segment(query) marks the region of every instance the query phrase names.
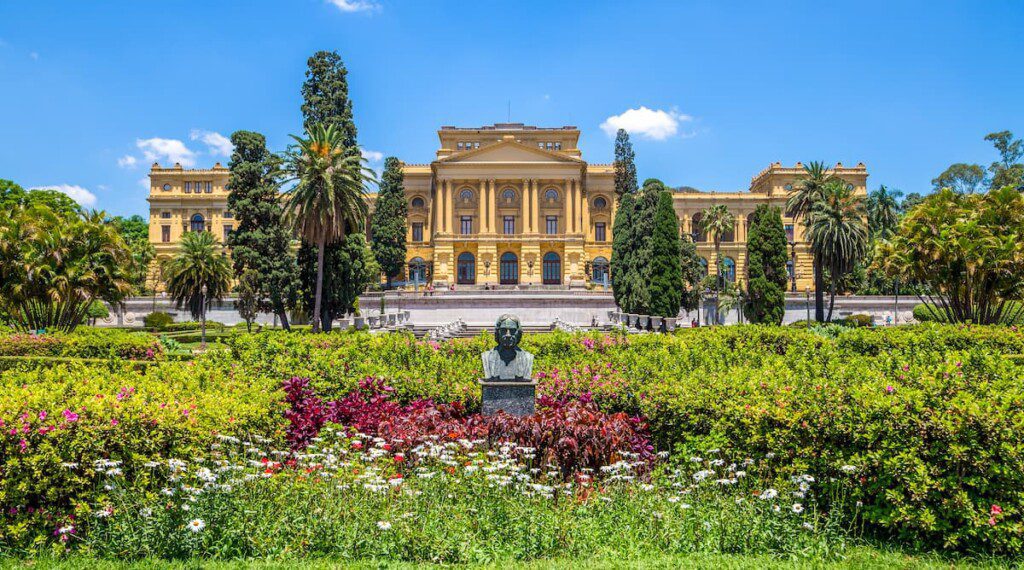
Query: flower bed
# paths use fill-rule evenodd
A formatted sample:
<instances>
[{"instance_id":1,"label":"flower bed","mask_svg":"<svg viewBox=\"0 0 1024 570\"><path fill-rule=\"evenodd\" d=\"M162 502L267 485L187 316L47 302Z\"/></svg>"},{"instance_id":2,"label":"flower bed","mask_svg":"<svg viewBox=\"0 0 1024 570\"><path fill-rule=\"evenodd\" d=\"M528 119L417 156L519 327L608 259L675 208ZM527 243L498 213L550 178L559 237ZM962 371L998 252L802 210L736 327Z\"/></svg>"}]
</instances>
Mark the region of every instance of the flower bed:
<instances>
[{"instance_id":1,"label":"flower bed","mask_svg":"<svg viewBox=\"0 0 1024 570\"><path fill-rule=\"evenodd\" d=\"M42 356L92 358L105 358L139 360L157 360L162 358L164 350L155 338L148 334L121 330L80 327L73 334L57 333L35 334L17 333L0 336L0 356Z\"/></svg>"}]
</instances>

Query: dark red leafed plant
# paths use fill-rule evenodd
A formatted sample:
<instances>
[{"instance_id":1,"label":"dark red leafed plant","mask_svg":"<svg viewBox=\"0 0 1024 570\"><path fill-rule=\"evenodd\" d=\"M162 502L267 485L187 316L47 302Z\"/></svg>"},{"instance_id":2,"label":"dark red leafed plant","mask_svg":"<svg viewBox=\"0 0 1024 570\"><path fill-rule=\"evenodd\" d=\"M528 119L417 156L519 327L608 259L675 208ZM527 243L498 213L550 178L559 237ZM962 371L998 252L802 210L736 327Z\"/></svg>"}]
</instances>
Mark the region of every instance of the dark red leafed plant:
<instances>
[{"instance_id":1,"label":"dark red leafed plant","mask_svg":"<svg viewBox=\"0 0 1024 570\"><path fill-rule=\"evenodd\" d=\"M583 469L595 470L624 458L624 452L629 452L651 465L656 457L650 441L648 426L643 419L622 413L608 414L600 411L586 393L577 399L567 397L542 397L535 415L522 418L504 414L487 417L477 414L467 414L461 403L439 404L431 400L417 400L403 407L390 399L394 391L380 379L366 378L357 388L340 401L323 403L308 386L308 379L293 378L284 384L290 408L286 415L290 423L288 442L296 449L304 448L326 423L331 422L347 426L369 436L381 437L388 441L393 451L405 451L427 440L486 440L491 446L506 442L534 449L536 457L544 464L555 463L566 477Z\"/></svg>"}]
</instances>

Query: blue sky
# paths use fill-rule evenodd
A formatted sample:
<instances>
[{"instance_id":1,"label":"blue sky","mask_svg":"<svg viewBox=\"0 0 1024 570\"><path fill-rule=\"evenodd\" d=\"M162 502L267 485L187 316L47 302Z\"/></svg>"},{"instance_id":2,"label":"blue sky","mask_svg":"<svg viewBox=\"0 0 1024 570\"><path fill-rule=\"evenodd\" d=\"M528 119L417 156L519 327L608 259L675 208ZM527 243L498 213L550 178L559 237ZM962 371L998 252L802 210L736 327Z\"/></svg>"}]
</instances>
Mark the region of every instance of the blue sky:
<instances>
[{"instance_id":1,"label":"blue sky","mask_svg":"<svg viewBox=\"0 0 1024 570\"><path fill-rule=\"evenodd\" d=\"M868 164L870 187L883 184L910 192L927 192L931 179L952 162L990 163L996 156L983 135L1006 128L1024 137L1024 2L649 2L406 2L395 0L320 0L39 2L0 2L0 175L28 187L58 186L114 214L147 214L143 181L152 158L184 157L201 168L225 161L223 138L239 128L263 132L277 151L301 128L300 89L307 57L320 48L339 51L347 65L360 143L372 157L394 155L410 162L429 162L437 146L436 129L442 125L475 126L505 121L511 103L511 120L544 126L580 126L585 160L610 163L614 144L601 125L624 124L632 129L640 176L712 190L746 190L752 176L773 161L821 160Z\"/></svg>"}]
</instances>

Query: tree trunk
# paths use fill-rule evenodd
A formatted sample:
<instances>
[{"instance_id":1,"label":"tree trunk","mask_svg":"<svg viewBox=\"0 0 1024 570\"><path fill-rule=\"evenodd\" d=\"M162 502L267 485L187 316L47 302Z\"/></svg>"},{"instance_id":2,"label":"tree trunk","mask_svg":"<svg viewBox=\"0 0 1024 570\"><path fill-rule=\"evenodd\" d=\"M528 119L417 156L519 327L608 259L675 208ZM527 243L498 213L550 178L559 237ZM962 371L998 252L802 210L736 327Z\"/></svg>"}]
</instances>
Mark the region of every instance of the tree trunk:
<instances>
[{"instance_id":1,"label":"tree trunk","mask_svg":"<svg viewBox=\"0 0 1024 570\"><path fill-rule=\"evenodd\" d=\"M281 322L282 329L286 331L290 331L290 326L286 310L282 307L276 311L276 313Z\"/></svg>"},{"instance_id":2,"label":"tree trunk","mask_svg":"<svg viewBox=\"0 0 1024 570\"><path fill-rule=\"evenodd\" d=\"M822 266L818 255L815 253L813 257L814 286L815 288L815 320L818 322L824 322L824 279Z\"/></svg>"},{"instance_id":3,"label":"tree trunk","mask_svg":"<svg viewBox=\"0 0 1024 570\"><path fill-rule=\"evenodd\" d=\"M315 292L312 331L315 333L320 332L321 303L323 279L325 246L326 246L326 236L321 236L318 243L317 266L317 272Z\"/></svg>"},{"instance_id":4,"label":"tree trunk","mask_svg":"<svg viewBox=\"0 0 1024 570\"><path fill-rule=\"evenodd\" d=\"M392 287L392 275L388 274L386 276L386 289L391 291Z\"/></svg>"},{"instance_id":5,"label":"tree trunk","mask_svg":"<svg viewBox=\"0 0 1024 570\"><path fill-rule=\"evenodd\" d=\"M716 271L715 294L715 302L714 325L720 324L719 322L720 300L720 292L722 281L720 249L720 243L716 237L715 244L715 257Z\"/></svg>"},{"instance_id":6,"label":"tree trunk","mask_svg":"<svg viewBox=\"0 0 1024 570\"><path fill-rule=\"evenodd\" d=\"M833 313L835 297L836 297L837 286L836 284L837 280L833 277L830 287L830 299L828 311L827 322L831 322Z\"/></svg>"}]
</instances>

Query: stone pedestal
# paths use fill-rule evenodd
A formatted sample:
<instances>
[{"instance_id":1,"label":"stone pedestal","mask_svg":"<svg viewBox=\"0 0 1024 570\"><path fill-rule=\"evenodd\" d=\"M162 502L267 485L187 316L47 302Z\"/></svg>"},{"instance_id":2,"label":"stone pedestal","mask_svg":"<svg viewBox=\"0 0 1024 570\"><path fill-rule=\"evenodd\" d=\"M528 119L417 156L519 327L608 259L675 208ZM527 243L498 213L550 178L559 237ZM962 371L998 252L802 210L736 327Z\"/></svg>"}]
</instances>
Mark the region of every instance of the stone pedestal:
<instances>
[{"instance_id":1,"label":"stone pedestal","mask_svg":"<svg viewBox=\"0 0 1024 570\"><path fill-rule=\"evenodd\" d=\"M482 396L482 411L485 416L493 415L501 410L508 414L522 417L533 414L535 410L536 392L537 381L533 380L480 380Z\"/></svg>"}]
</instances>

